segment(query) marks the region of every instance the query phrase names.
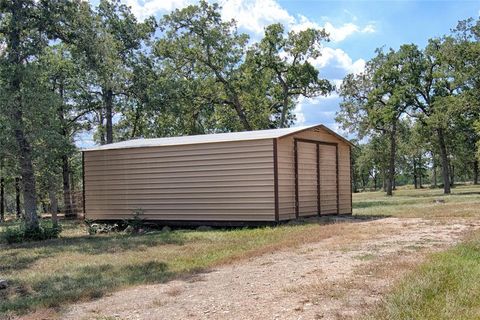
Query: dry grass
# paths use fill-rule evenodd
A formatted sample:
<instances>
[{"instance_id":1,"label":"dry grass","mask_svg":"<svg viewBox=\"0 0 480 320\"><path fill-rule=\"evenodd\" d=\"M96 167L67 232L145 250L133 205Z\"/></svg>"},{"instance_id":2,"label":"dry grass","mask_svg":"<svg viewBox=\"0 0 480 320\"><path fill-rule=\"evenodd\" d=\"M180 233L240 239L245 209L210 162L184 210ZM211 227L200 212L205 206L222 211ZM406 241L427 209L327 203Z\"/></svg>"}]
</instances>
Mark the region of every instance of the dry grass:
<instances>
[{"instance_id":1,"label":"dry grass","mask_svg":"<svg viewBox=\"0 0 480 320\"><path fill-rule=\"evenodd\" d=\"M178 287L170 287L166 292L167 295L171 297L175 297L180 295L182 292L183 291L182 288Z\"/></svg>"}]
</instances>

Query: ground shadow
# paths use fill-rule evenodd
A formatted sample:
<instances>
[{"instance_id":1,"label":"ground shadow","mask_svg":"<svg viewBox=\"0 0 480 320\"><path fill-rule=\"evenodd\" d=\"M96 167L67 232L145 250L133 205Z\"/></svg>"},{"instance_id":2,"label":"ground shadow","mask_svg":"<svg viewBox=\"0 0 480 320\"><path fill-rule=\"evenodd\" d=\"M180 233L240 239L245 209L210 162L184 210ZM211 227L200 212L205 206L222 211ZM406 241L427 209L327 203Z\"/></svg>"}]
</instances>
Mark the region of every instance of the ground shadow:
<instances>
[{"instance_id":1,"label":"ground shadow","mask_svg":"<svg viewBox=\"0 0 480 320\"><path fill-rule=\"evenodd\" d=\"M106 264L80 267L70 273L58 275L52 274L44 277L34 282L28 282L19 281L11 283L8 289L0 291L0 314L10 312L25 312L40 305L49 308L59 308L66 302L72 302L84 299L96 299L113 290L124 286L145 284L148 283L160 283L166 281L175 275L174 273L169 271L166 263L162 262L149 261L144 263L125 266L119 266L111 264Z\"/></svg>"},{"instance_id":2,"label":"ground shadow","mask_svg":"<svg viewBox=\"0 0 480 320\"><path fill-rule=\"evenodd\" d=\"M73 252L84 253L92 255L110 253L119 253L131 250L144 250L149 247L169 244L180 245L184 245L184 236L178 232L154 232L150 234L138 235L121 234L90 236L83 236L68 238L63 238L38 242L23 243L9 246L5 245L0 253L0 272L25 269L41 259L52 257L63 252ZM9 250L9 249L27 249L19 251Z\"/></svg>"},{"instance_id":3,"label":"ground shadow","mask_svg":"<svg viewBox=\"0 0 480 320\"><path fill-rule=\"evenodd\" d=\"M310 221L313 223L327 224L338 223L355 223L368 221L384 219L390 217L390 215L333 215L331 216L323 216L310 218L306 221Z\"/></svg>"},{"instance_id":4,"label":"ground shadow","mask_svg":"<svg viewBox=\"0 0 480 320\"><path fill-rule=\"evenodd\" d=\"M383 200L380 200L376 201L367 201L357 202L353 204L353 209L360 209L376 207L385 206L398 206L398 203L391 201ZM412 201L412 203L415 203L415 201ZM401 203L404 204L406 203Z\"/></svg>"}]
</instances>

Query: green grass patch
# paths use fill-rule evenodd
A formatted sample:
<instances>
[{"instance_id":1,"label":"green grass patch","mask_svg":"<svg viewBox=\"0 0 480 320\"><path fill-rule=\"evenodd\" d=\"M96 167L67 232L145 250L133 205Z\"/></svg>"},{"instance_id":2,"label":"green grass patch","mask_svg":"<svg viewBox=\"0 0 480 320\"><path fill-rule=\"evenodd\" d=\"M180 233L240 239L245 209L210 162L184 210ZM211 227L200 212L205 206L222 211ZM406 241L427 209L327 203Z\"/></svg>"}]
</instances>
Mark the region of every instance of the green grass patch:
<instances>
[{"instance_id":1,"label":"green grass patch","mask_svg":"<svg viewBox=\"0 0 480 320\"><path fill-rule=\"evenodd\" d=\"M474 218L478 216L478 209L480 206L480 187L473 185L466 185L453 188L451 195L443 195L443 189L400 189L394 192L394 197L387 197L384 192L368 192L358 193L353 195L353 214L361 216L384 216L405 217L438 218ZM437 200L444 201L443 203L436 202Z\"/></svg>"},{"instance_id":2,"label":"green grass patch","mask_svg":"<svg viewBox=\"0 0 480 320\"><path fill-rule=\"evenodd\" d=\"M429 319L433 320L470 319L480 319L480 233L476 233L473 239L458 245L448 250L434 255L416 270L400 282L386 298L384 302L374 314L369 319Z\"/></svg>"}]
</instances>

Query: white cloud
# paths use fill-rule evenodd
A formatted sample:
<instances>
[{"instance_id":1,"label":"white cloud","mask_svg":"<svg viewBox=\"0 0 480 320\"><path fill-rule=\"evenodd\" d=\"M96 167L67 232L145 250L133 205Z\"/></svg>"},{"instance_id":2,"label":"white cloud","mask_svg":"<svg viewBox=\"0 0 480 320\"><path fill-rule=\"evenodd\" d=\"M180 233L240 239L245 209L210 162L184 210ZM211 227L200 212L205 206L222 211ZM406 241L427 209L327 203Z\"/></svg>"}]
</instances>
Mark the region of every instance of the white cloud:
<instances>
[{"instance_id":1,"label":"white cloud","mask_svg":"<svg viewBox=\"0 0 480 320\"><path fill-rule=\"evenodd\" d=\"M328 34L329 32L330 38L331 40L337 42L341 41L345 39L349 36L355 33L359 32L359 27L356 25L352 23L347 23L342 26L337 28L332 25L331 23L327 22L324 27Z\"/></svg>"},{"instance_id":2,"label":"white cloud","mask_svg":"<svg viewBox=\"0 0 480 320\"><path fill-rule=\"evenodd\" d=\"M370 33L375 32L375 28L373 24L369 24L362 28L355 24L350 22L339 26L334 26L330 21L322 25L310 20L304 15L293 16L275 0L217 0L222 8L221 14L225 20L236 20L238 27L257 35L263 34L265 26L275 23L281 23L291 30L299 31L309 28L324 28L330 35L332 41L339 42L356 33ZM141 20L145 19L146 17L160 13L166 13L177 8L181 8L199 1L193 0L121 0L126 4L132 8L132 12Z\"/></svg>"},{"instance_id":3,"label":"white cloud","mask_svg":"<svg viewBox=\"0 0 480 320\"><path fill-rule=\"evenodd\" d=\"M310 125L320 123L324 124L333 129L337 107L339 102L339 98L337 94L333 94L325 97L324 96L313 98L308 98L300 97L294 111L297 120L294 126Z\"/></svg>"},{"instance_id":4,"label":"white cloud","mask_svg":"<svg viewBox=\"0 0 480 320\"><path fill-rule=\"evenodd\" d=\"M296 119L295 126L301 126L305 125L306 119L302 109L303 105L301 102L298 102L294 110L294 112Z\"/></svg>"},{"instance_id":5,"label":"white cloud","mask_svg":"<svg viewBox=\"0 0 480 320\"><path fill-rule=\"evenodd\" d=\"M362 29L362 33L374 33L376 30L375 26L373 24L369 24L367 25Z\"/></svg>"},{"instance_id":6,"label":"white cloud","mask_svg":"<svg viewBox=\"0 0 480 320\"><path fill-rule=\"evenodd\" d=\"M303 15L299 15L297 20L295 18L295 23L291 25L291 29L295 31L306 30L304 29L313 28L319 29L323 28L329 35L331 40L335 42L339 42L344 40L348 37L356 33L371 33L375 32L375 28L373 24L369 24L362 28L355 24L350 22L346 23L336 28L332 23L326 22L323 26L317 23L312 21Z\"/></svg>"},{"instance_id":7,"label":"white cloud","mask_svg":"<svg viewBox=\"0 0 480 320\"><path fill-rule=\"evenodd\" d=\"M314 60L310 61L313 65L319 69L324 68L328 66L332 66L337 67L343 69L347 73L353 73L357 74L363 71L365 66L365 59L360 59L353 61L351 57L343 50L338 48L324 47L321 51L322 55Z\"/></svg>"},{"instance_id":8,"label":"white cloud","mask_svg":"<svg viewBox=\"0 0 480 320\"><path fill-rule=\"evenodd\" d=\"M174 10L174 9L184 7L194 2L193 0L122 0L122 2L131 7L133 13L138 19L142 20L150 16L155 15L160 12L166 12Z\"/></svg>"},{"instance_id":9,"label":"white cloud","mask_svg":"<svg viewBox=\"0 0 480 320\"><path fill-rule=\"evenodd\" d=\"M279 22L288 25L295 23L295 18L292 16L274 0L220 0L219 3L222 8L222 17L227 20L235 19L239 28L243 28L251 32L258 34L262 34L265 27L271 24Z\"/></svg>"}]
</instances>

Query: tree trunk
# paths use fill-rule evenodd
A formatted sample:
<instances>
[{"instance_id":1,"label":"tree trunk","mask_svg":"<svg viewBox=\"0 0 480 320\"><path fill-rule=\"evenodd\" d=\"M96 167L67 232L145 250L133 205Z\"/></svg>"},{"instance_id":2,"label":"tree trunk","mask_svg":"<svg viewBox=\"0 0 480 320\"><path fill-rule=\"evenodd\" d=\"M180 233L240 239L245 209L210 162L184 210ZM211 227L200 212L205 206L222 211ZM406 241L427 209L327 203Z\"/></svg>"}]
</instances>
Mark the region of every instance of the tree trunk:
<instances>
[{"instance_id":1,"label":"tree trunk","mask_svg":"<svg viewBox=\"0 0 480 320\"><path fill-rule=\"evenodd\" d=\"M4 221L5 219L5 180L3 176L3 174L0 178L0 222Z\"/></svg>"},{"instance_id":2,"label":"tree trunk","mask_svg":"<svg viewBox=\"0 0 480 320\"><path fill-rule=\"evenodd\" d=\"M138 132L142 132L141 131L139 127L139 124L141 113L143 109L140 105L136 110L135 116L133 124L132 133L130 139L133 139L137 137Z\"/></svg>"},{"instance_id":3,"label":"tree trunk","mask_svg":"<svg viewBox=\"0 0 480 320\"><path fill-rule=\"evenodd\" d=\"M355 172L355 165L353 161L351 163L351 174L352 178L353 190L354 193L358 193L358 177Z\"/></svg>"},{"instance_id":4,"label":"tree trunk","mask_svg":"<svg viewBox=\"0 0 480 320\"><path fill-rule=\"evenodd\" d=\"M449 162L447 153L446 149L446 145L445 141L444 132L442 128L438 128L437 131L441 160L442 168L442 173L444 188L444 194L450 194L451 192L451 187L449 177L450 176L449 171Z\"/></svg>"},{"instance_id":5,"label":"tree trunk","mask_svg":"<svg viewBox=\"0 0 480 320\"><path fill-rule=\"evenodd\" d=\"M71 194L72 212L72 218L76 218L77 216L77 212L76 195L75 188L74 177L73 172L70 171L70 178Z\"/></svg>"},{"instance_id":6,"label":"tree trunk","mask_svg":"<svg viewBox=\"0 0 480 320\"><path fill-rule=\"evenodd\" d=\"M23 122L21 112L15 112L18 127L15 130L15 135L19 145L20 157L20 164L23 190L24 206L25 221L27 229L37 229L39 225L37 214L36 199L35 177L34 174L31 156L31 147L25 136L23 130L19 128Z\"/></svg>"},{"instance_id":7,"label":"tree trunk","mask_svg":"<svg viewBox=\"0 0 480 320\"><path fill-rule=\"evenodd\" d=\"M287 87L287 92L285 92L285 87L284 90L284 96L282 109L281 116L280 128L285 128L286 126L286 116L288 108L288 100L289 102L288 95L288 89Z\"/></svg>"},{"instance_id":8,"label":"tree trunk","mask_svg":"<svg viewBox=\"0 0 480 320\"><path fill-rule=\"evenodd\" d=\"M64 210L65 218L70 218L72 215L71 191L70 181L69 180L70 172L70 168L69 164L68 157L67 155L63 155L62 158L62 172L63 190L63 194Z\"/></svg>"},{"instance_id":9,"label":"tree trunk","mask_svg":"<svg viewBox=\"0 0 480 320\"><path fill-rule=\"evenodd\" d=\"M16 201L16 216L18 219L21 218L21 211L20 192L20 178L16 177L15 180Z\"/></svg>"},{"instance_id":10,"label":"tree trunk","mask_svg":"<svg viewBox=\"0 0 480 320\"><path fill-rule=\"evenodd\" d=\"M387 184L386 171L383 167L382 169L382 186L383 192L386 192L387 188Z\"/></svg>"},{"instance_id":11,"label":"tree trunk","mask_svg":"<svg viewBox=\"0 0 480 320\"><path fill-rule=\"evenodd\" d=\"M450 166L450 186L453 187L454 185L455 171L455 167L452 163Z\"/></svg>"},{"instance_id":12,"label":"tree trunk","mask_svg":"<svg viewBox=\"0 0 480 320\"><path fill-rule=\"evenodd\" d=\"M100 140L100 144L102 145L106 144L105 136L104 121L104 110L102 109L98 111L99 113L99 126Z\"/></svg>"},{"instance_id":13,"label":"tree trunk","mask_svg":"<svg viewBox=\"0 0 480 320\"><path fill-rule=\"evenodd\" d=\"M238 116L245 130L252 130L252 128L246 117L245 113L238 98L239 97L234 96L233 99L234 106Z\"/></svg>"},{"instance_id":14,"label":"tree trunk","mask_svg":"<svg viewBox=\"0 0 480 320\"><path fill-rule=\"evenodd\" d=\"M414 189L418 189L417 177L417 173L416 160L413 160L413 175L414 185Z\"/></svg>"},{"instance_id":15,"label":"tree trunk","mask_svg":"<svg viewBox=\"0 0 480 320\"><path fill-rule=\"evenodd\" d=\"M396 146L396 121L392 124L392 129L390 133L390 147L389 164L388 173L387 188L386 193L389 197L393 195L393 187L395 175L395 168Z\"/></svg>"},{"instance_id":16,"label":"tree trunk","mask_svg":"<svg viewBox=\"0 0 480 320\"><path fill-rule=\"evenodd\" d=\"M49 207L43 198L42 199L41 201L40 199L40 203L41 211L42 213L46 213L50 211L49 208Z\"/></svg>"},{"instance_id":17,"label":"tree trunk","mask_svg":"<svg viewBox=\"0 0 480 320\"><path fill-rule=\"evenodd\" d=\"M423 189L423 186L422 181L423 177L422 172L420 172L419 177L419 188L422 189Z\"/></svg>"},{"instance_id":18,"label":"tree trunk","mask_svg":"<svg viewBox=\"0 0 480 320\"><path fill-rule=\"evenodd\" d=\"M432 151L432 158L433 176L433 184L434 188L436 188L438 187L437 176L437 164L436 162L434 153Z\"/></svg>"},{"instance_id":19,"label":"tree trunk","mask_svg":"<svg viewBox=\"0 0 480 320\"><path fill-rule=\"evenodd\" d=\"M11 119L13 120L15 141L17 142L20 162L20 170L22 178L25 218L25 225L26 229L34 230L39 228L39 223L36 210L37 206L36 199L35 178L32 161L32 152L30 143L27 139L25 132L25 126L23 118L22 85L22 80L24 73L23 67L21 38L23 30L22 25L19 21L24 21L26 13L23 8L23 1L14 1L11 11L12 15L8 23L10 31L5 35L7 51L8 62L12 72L8 80L7 86L9 93L12 97L11 114ZM17 195L17 215L19 208L19 192Z\"/></svg>"},{"instance_id":20,"label":"tree trunk","mask_svg":"<svg viewBox=\"0 0 480 320\"><path fill-rule=\"evenodd\" d=\"M55 191L53 187L51 186L49 189L49 190L50 210L52 223L55 225L58 224L58 218L57 214L58 210L58 203Z\"/></svg>"},{"instance_id":21,"label":"tree trunk","mask_svg":"<svg viewBox=\"0 0 480 320\"><path fill-rule=\"evenodd\" d=\"M479 161L477 160L475 160L473 164L473 184L476 185L478 184L479 168Z\"/></svg>"},{"instance_id":22,"label":"tree trunk","mask_svg":"<svg viewBox=\"0 0 480 320\"><path fill-rule=\"evenodd\" d=\"M423 175L423 173L422 158L421 154L420 154L418 162L418 170L419 170L418 174L419 184L419 188L422 189L423 187L422 183Z\"/></svg>"},{"instance_id":23,"label":"tree trunk","mask_svg":"<svg viewBox=\"0 0 480 320\"><path fill-rule=\"evenodd\" d=\"M113 93L112 89L109 88L105 90L104 95L105 114L106 120L106 144L114 143L113 142Z\"/></svg>"},{"instance_id":24,"label":"tree trunk","mask_svg":"<svg viewBox=\"0 0 480 320\"><path fill-rule=\"evenodd\" d=\"M69 164L69 159L67 154L63 154L61 158L62 158L62 171L63 191L64 213L66 219L72 216L71 190L69 182L70 169ZM67 126L65 119L64 100L64 82L61 78L59 85L59 94L62 101L59 107L58 111L58 115L60 122L61 126L60 133L64 137L65 141L69 141ZM58 208L58 202L57 205Z\"/></svg>"},{"instance_id":25,"label":"tree trunk","mask_svg":"<svg viewBox=\"0 0 480 320\"><path fill-rule=\"evenodd\" d=\"M221 82L228 93L229 98L229 102L234 108L245 130L252 130L252 128L246 117L245 111L239 99L238 95L236 91L222 75L215 68L211 68L213 69L218 80Z\"/></svg>"}]
</instances>

